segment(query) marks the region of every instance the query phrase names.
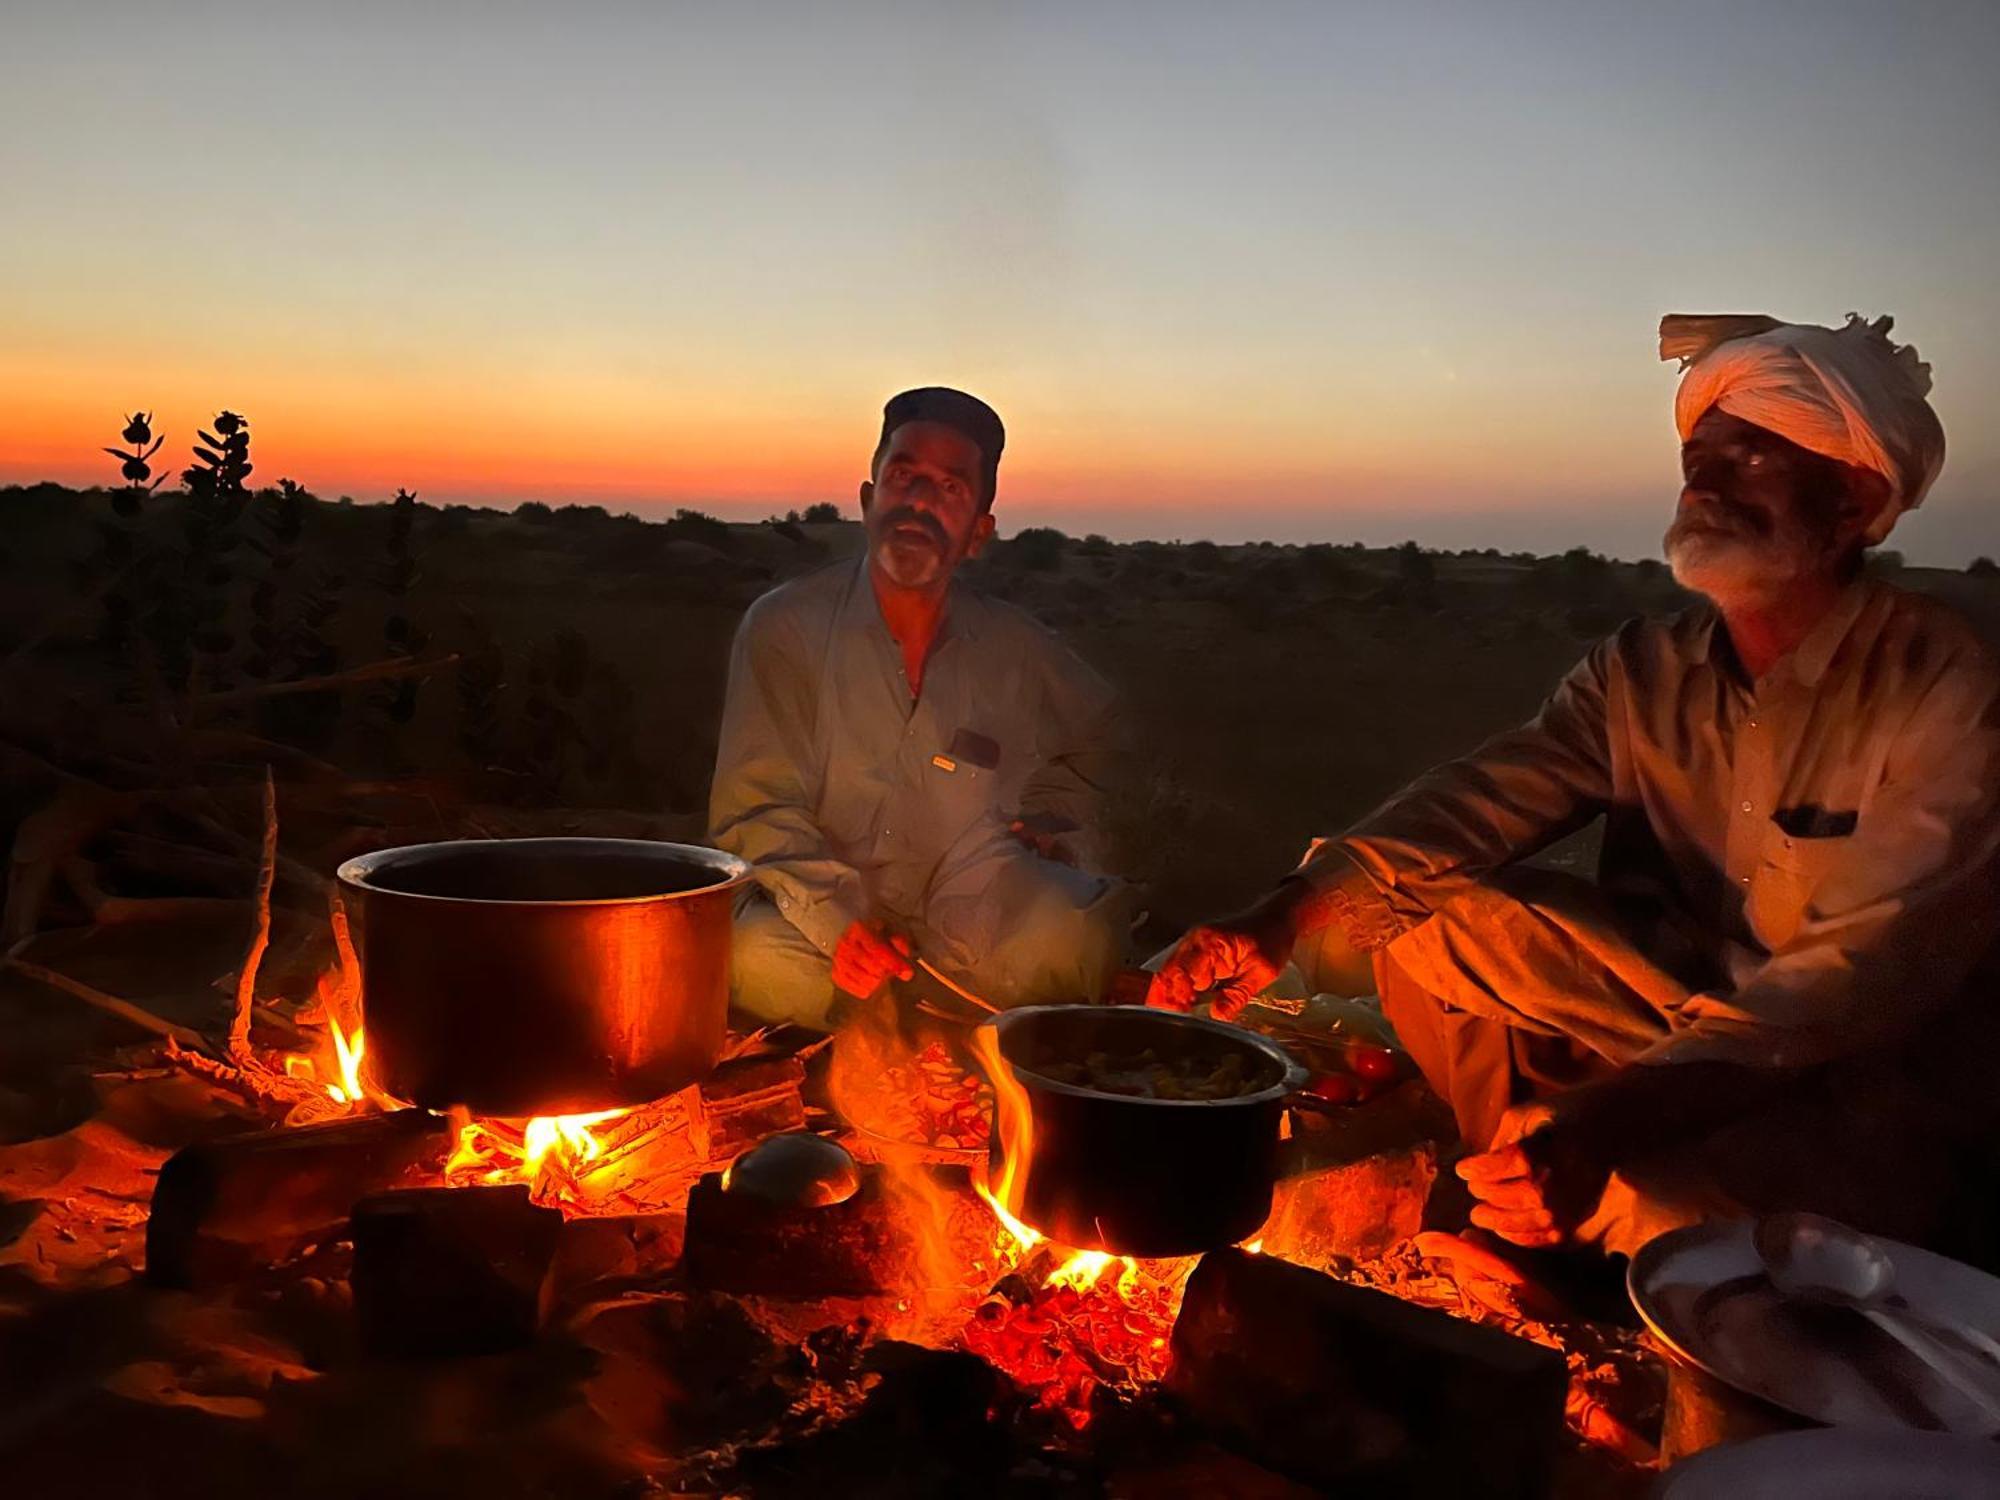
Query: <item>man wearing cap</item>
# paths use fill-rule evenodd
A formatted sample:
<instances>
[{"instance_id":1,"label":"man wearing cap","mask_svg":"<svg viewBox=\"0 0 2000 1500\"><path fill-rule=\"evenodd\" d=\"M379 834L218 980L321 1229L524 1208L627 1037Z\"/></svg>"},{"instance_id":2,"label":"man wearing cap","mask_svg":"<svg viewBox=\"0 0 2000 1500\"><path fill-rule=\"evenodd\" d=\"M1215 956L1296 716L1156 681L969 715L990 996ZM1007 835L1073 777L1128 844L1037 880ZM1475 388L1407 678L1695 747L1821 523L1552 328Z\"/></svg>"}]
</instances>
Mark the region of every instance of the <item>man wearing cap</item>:
<instances>
[{"instance_id":1,"label":"man wearing cap","mask_svg":"<svg viewBox=\"0 0 2000 1500\"><path fill-rule=\"evenodd\" d=\"M1531 722L1420 778L1342 837L1316 842L1298 871L1246 912L1193 930L1154 978L1152 1001L1183 1008L1208 991L1229 1014L1293 960L1317 988L1368 969L1397 1034L1458 1118L1474 1223L1525 1246L1584 1240L1625 1252L1672 1225L1715 1213L1810 1208L1906 1238L1938 1233L1951 1194L1990 1159L1996 1021L2000 1021L2000 669L1968 625L1946 606L1868 578L1863 553L1923 498L1941 466L1945 442L1915 350L1890 343L1888 318L1831 329L1751 316L1665 318L1660 352L1685 366L1676 405L1684 484L1664 548L1678 580L1706 601L1671 621L1632 621L1573 668ZM1602 815L1600 879L1586 883L1521 862Z\"/></svg>"},{"instance_id":2,"label":"man wearing cap","mask_svg":"<svg viewBox=\"0 0 2000 1500\"><path fill-rule=\"evenodd\" d=\"M866 553L788 583L754 602L735 638L709 810L711 839L752 864L755 882L736 912L732 989L737 1006L761 1018L825 1027L837 1019L836 996L870 998L888 979L911 980L919 960L992 1007L1097 997L1122 958L1127 887L1096 872L1102 796L1114 759L1111 694L1103 681L1027 614L977 593L953 575L988 545L1004 428L990 406L958 390L923 387L888 401L868 480L859 487Z\"/></svg>"}]
</instances>

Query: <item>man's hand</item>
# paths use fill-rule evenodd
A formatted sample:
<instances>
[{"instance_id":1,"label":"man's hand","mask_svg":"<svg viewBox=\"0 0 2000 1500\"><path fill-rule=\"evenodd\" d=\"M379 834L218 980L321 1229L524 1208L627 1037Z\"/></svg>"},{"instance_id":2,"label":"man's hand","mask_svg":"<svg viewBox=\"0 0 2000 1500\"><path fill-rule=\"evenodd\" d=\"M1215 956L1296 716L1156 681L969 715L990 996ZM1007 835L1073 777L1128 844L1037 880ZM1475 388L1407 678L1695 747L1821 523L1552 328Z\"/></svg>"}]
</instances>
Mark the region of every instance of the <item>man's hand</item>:
<instances>
[{"instance_id":1,"label":"man's hand","mask_svg":"<svg viewBox=\"0 0 2000 1500\"><path fill-rule=\"evenodd\" d=\"M1210 1012L1216 1019L1231 1020L1276 977L1289 960L1296 935L1293 919L1294 893L1283 887L1245 912L1195 927L1181 941L1148 986L1148 1005L1187 1012L1202 992L1216 991Z\"/></svg>"},{"instance_id":2,"label":"man's hand","mask_svg":"<svg viewBox=\"0 0 2000 1500\"><path fill-rule=\"evenodd\" d=\"M1062 840L1062 835L1077 832L1075 824L1048 814L1025 813L1009 822L1008 831L1018 841L1042 858L1072 866L1077 865L1077 856L1073 848Z\"/></svg>"},{"instance_id":3,"label":"man's hand","mask_svg":"<svg viewBox=\"0 0 2000 1500\"><path fill-rule=\"evenodd\" d=\"M1518 1246L1544 1248L1562 1244L1598 1204L1610 1167L1579 1125L1566 1122L1548 1104L1534 1103L1512 1107L1503 1116L1491 1150L1462 1160L1456 1169L1477 1201L1471 1212L1471 1222Z\"/></svg>"},{"instance_id":4,"label":"man's hand","mask_svg":"<svg viewBox=\"0 0 2000 1500\"><path fill-rule=\"evenodd\" d=\"M909 961L912 948L909 938L899 933L889 933L878 923L857 920L850 924L837 943L832 960L832 980L839 989L860 999L870 999L886 979L910 980L915 972Z\"/></svg>"}]
</instances>

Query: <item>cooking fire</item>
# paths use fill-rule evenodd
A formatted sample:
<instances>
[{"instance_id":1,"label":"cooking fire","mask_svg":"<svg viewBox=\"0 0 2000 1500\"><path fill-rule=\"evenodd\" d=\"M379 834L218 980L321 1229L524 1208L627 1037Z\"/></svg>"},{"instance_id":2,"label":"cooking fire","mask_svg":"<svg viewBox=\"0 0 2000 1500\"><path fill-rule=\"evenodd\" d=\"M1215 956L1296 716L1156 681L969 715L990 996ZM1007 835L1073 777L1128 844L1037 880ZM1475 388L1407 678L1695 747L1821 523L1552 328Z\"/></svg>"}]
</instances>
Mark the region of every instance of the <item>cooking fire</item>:
<instances>
[{"instance_id":1,"label":"cooking fire","mask_svg":"<svg viewBox=\"0 0 2000 1500\"><path fill-rule=\"evenodd\" d=\"M1422 1205L1437 1176L1437 1122L1418 1089L1351 1074L1367 1109L1328 1106L1275 1014L1265 1032L1135 1007L1025 1007L969 1026L877 1007L828 1038L785 1027L740 1031L655 1035L672 1068L617 1033L616 961L582 965L614 981L570 996L588 1009L541 1047L515 994L589 943L590 903L569 904L507 964L487 962L488 1008L462 991L429 1005L400 969L425 947L400 921L458 921L461 939L493 934L478 906L548 887L550 869L615 903L635 876L698 900L732 874L700 850L662 872L657 850L596 852L567 843L505 850L515 868L466 865L467 846L388 853L346 870L333 967L290 1012L288 1044L215 1059L174 1047L179 1067L257 1097L272 1126L190 1148L162 1168L147 1232L151 1279L223 1300L288 1277L349 1284L361 1355L374 1359L525 1359L575 1341L625 1370L624 1321L641 1305L727 1326L738 1356L755 1349L766 1394L726 1441L681 1442L647 1460L727 1492L771 1486L768 1471L841 1446L930 1383L904 1377L935 1359L934 1378L980 1369L965 1415L1012 1457L1084 1492L1134 1465L1216 1466L1219 1485L1315 1483L1383 1460L1359 1457L1368 1423L1394 1420L1411 1434L1395 1463L1444 1474L1461 1450L1428 1442L1436 1393L1494 1388L1485 1422L1514 1434L1501 1493L1535 1493L1560 1466L1625 1464L1649 1451L1626 1417L1658 1403L1657 1378L1631 1339L1546 1321L1505 1287L1419 1249ZM1302 1454L1299 1423L1271 1417L1317 1387L1350 1392ZM518 1036L470 1035L489 1010ZM705 1379L746 1379L718 1364Z\"/></svg>"}]
</instances>

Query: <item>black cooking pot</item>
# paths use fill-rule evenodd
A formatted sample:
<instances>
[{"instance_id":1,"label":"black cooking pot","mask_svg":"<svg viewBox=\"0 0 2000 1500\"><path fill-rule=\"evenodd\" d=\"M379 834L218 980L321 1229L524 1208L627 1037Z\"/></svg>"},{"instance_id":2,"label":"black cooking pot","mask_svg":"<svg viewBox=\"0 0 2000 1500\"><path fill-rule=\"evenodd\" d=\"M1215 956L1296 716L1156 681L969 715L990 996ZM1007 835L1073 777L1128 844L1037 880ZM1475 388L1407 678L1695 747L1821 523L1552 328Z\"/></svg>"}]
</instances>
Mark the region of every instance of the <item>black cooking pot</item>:
<instances>
[{"instance_id":1,"label":"black cooking pot","mask_svg":"<svg viewBox=\"0 0 2000 1500\"><path fill-rule=\"evenodd\" d=\"M361 951L366 1049L376 1077L388 1092L431 1109L461 1104L482 1115L521 1116L578 1113L650 1101L697 1081L712 1067L725 1041L733 901L749 866L718 850L656 841L580 838L457 841L387 849L348 860L337 872Z\"/></svg>"},{"instance_id":2,"label":"black cooking pot","mask_svg":"<svg viewBox=\"0 0 2000 1500\"><path fill-rule=\"evenodd\" d=\"M1140 1257L1188 1256L1239 1242L1254 1233L1270 1215L1284 1100L1306 1082L1309 1073L1276 1044L1245 1029L1203 1018L1140 1007L1063 1005L1020 1008L990 1020L999 1052L1024 1092L1032 1124L1031 1146L1015 1212L1023 1221L1063 1246ZM1247 1092L1222 1100L1175 1100L1128 1096L1055 1080L1037 1070L1053 1062L1087 1058L1094 1052L1129 1057L1150 1048L1159 1059L1183 1059L1203 1071L1233 1052L1244 1055ZM1005 1180L1005 1131L997 1112L988 1156L991 1181Z\"/></svg>"}]
</instances>

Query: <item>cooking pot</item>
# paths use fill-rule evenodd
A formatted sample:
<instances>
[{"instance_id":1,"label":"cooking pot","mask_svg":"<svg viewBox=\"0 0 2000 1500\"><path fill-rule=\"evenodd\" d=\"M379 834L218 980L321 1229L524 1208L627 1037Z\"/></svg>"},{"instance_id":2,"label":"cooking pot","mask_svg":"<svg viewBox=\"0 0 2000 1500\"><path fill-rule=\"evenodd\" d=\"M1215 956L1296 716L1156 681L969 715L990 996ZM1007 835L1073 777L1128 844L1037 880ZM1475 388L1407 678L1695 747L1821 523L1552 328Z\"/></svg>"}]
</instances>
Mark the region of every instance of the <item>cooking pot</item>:
<instances>
[{"instance_id":1,"label":"cooking pot","mask_svg":"<svg viewBox=\"0 0 2000 1500\"><path fill-rule=\"evenodd\" d=\"M376 1080L389 1093L434 1110L460 1104L479 1114L509 1117L579 1113L655 1100L698 1079L713 1066L725 1041L732 906L750 870L742 860L713 849L640 839L529 838L434 843L381 850L346 861L337 873L360 948L367 1055Z\"/></svg>"},{"instance_id":2,"label":"cooking pot","mask_svg":"<svg viewBox=\"0 0 2000 1500\"><path fill-rule=\"evenodd\" d=\"M1033 1130L1014 1213L1060 1245L1142 1258L1192 1255L1239 1242L1254 1233L1270 1215L1284 1103L1310 1076L1279 1045L1243 1028L1191 1015L1125 1006L1059 1005L1012 1009L985 1023L1024 1097ZM1198 1071L1218 1065L1231 1052L1244 1056L1245 1093L1221 1100L1181 1100L1128 1096L1057 1080L1037 1070L1056 1061L1086 1059L1094 1052L1128 1057L1150 1048L1160 1061L1183 1060ZM990 1180L1006 1181L1005 1087L996 1083L996 1113L989 1151Z\"/></svg>"}]
</instances>

